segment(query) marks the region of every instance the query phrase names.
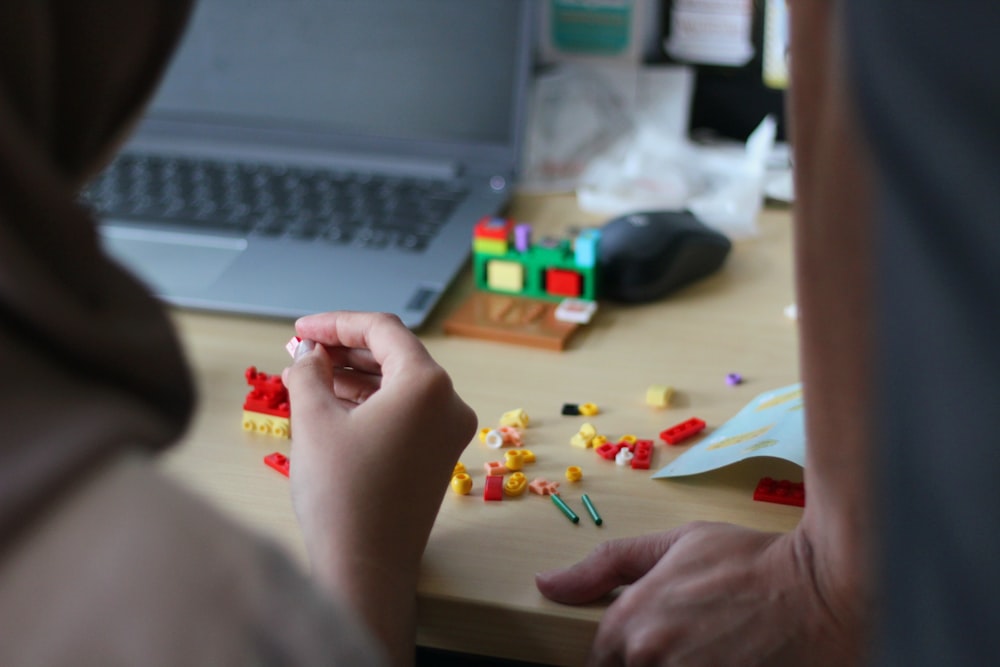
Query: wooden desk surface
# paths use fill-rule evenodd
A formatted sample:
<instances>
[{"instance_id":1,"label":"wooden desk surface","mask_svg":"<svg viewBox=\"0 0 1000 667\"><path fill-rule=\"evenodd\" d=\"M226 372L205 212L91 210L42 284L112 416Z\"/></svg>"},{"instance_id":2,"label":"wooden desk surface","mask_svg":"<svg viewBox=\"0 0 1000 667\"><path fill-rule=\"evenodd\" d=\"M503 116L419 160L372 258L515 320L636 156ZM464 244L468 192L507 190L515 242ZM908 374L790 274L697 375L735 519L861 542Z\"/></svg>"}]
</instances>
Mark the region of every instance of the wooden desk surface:
<instances>
[{"instance_id":1,"label":"wooden desk surface","mask_svg":"<svg viewBox=\"0 0 1000 667\"><path fill-rule=\"evenodd\" d=\"M547 498L531 495L489 503L482 501L482 464L500 457L475 439L460 458L473 473L476 486L469 497L447 493L425 556L419 592L419 642L426 646L557 664L580 664L585 655L604 606L566 607L544 600L533 585L534 572L575 562L604 540L669 529L692 520L721 520L766 530L789 531L801 517L801 509L754 502L751 496L758 479L764 475L801 480L801 469L789 463L762 458L719 471L677 481L651 480L649 476L688 447L668 448L658 439L650 472L620 468L568 443L584 419L559 415L564 402L594 402L603 412L589 421L610 438L629 433L653 439L665 428L695 415L717 428L757 394L798 380L797 330L782 312L793 300L790 221L787 211L764 211L758 238L737 244L723 271L658 304L628 307L603 304L597 318L560 353L445 336L440 322L472 289L468 270L420 336L433 354L451 374L458 390L476 411L482 425L495 425L503 411L523 407L532 418L525 443L539 458L527 474L562 482L563 497L582 515L579 525L572 525ZM292 332L290 322L184 312L174 313L194 367L200 391L200 409L185 441L163 460L165 469L227 512L277 540L302 562L306 559L289 499L287 480L262 464L262 457L275 450L288 454L288 442L241 431L240 421L246 366L276 373L289 362L283 347ZM573 198L520 196L512 205L511 216L549 230L598 221L577 211ZM644 405L645 389L652 384L671 384L678 390L671 408L658 412ZM580 493L588 493L605 519L597 528L583 512ZM583 468L584 481L572 485L563 478L569 464ZM728 372L741 372L747 383L731 388L723 380ZM413 447L434 446L414 434ZM399 490L399 503L406 503L406 489Z\"/></svg>"}]
</instances>

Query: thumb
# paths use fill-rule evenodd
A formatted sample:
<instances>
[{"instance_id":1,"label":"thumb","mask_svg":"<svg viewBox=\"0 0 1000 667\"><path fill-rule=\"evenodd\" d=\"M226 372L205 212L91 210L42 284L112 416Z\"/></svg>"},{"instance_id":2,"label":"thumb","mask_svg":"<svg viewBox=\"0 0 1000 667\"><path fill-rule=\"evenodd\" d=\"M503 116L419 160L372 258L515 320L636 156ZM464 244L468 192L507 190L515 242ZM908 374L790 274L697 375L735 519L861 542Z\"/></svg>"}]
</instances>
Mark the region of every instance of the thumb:
<instances>
[{"instance_id":1,"label":"thumb","mask_svg":"<svg viewBox=\"0 0 1000 667\"><path fill-rule=\"evenodd\" d=\"M294 414L303 415L313 414L315 411L328 409L333 397L333 365L326 349L310 340L302 340L297 348L293 364L282 371L282 379L289 393L289 399L294 408Z\"/></svg>"},{"instance_id":2,"label":"thumb","mask_svg":"<svg viewBox=\"0 0 1000 667\"><path fill-rule=\"evenodd\" d=\"M631 584L643 576L656 565L675 540L674 531L651 535L615 540L602 543L581 561L566 568L553 570L536 574L536 586L545 597L564 604L582 604L596 601L620 586Z\"/></svg>"}]
</instances>

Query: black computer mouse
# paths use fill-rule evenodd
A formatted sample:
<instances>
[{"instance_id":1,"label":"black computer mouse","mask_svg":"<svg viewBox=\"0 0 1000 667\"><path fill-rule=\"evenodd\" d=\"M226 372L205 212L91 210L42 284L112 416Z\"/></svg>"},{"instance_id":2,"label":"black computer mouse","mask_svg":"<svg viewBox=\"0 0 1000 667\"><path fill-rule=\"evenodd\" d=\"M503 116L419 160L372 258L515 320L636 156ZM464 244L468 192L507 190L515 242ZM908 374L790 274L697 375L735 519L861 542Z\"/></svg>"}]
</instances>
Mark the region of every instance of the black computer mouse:
<instances>
[{"instance_id":1,"label":"black computer mouse","mask_svg":"<svg viewBox=\"0 0 1000 667\"><path fill-rule=\"evenodd\" d=\"M598 249L598 281L600 297L623 302L646 302L656 300L683 286L712 273L722 266L731 249L731 242L725 235L708 227L689 211L649 211L629 214L612 219L602 227Z\"/></svg>"}]
</instances>

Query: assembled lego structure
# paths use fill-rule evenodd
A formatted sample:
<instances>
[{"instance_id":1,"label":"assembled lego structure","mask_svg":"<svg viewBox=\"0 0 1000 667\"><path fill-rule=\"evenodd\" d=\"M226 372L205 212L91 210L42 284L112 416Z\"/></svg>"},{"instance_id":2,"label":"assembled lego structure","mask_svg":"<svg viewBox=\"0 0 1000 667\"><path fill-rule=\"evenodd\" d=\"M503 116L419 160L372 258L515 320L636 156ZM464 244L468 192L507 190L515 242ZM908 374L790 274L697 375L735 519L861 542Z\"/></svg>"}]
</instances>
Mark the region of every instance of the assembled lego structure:
<instances>
[{"instance_id":1,"label":"assembled lego structure","mask_svg":"<svg viewBox=\"0 0 1000 667\"><path fill-rule=\"evenodd\" d=\"M284 438L290 438L290 407L288 393L279 375L263 373L252 366L245 370L246 381L252 388L246 397L243 407L242 429Z\"/></svg>"},{"instance_id":2,"label":"assembled lego structure","mask_svg":"<svg viewBox=\"0 0 1000 667\"><path fill-rule=\"evenodd\" d=\"M594 301L597 295L597 251L600 234L598 230L583 230L572 243L569 239L545 239L532 244L530 224L516 224L513 220L485 217L475 227L473 240L475 281L478 289L557 302L567 298Z\"/></svg>"},{"instance_id":3,"label":"assembled lego structure","mask_svg":"<svg viewBox=\"0 0 1000 667\"><path fill-rule=\"evenodd\" d=\"M573 333L590 319L596 306L598 275L597 251L600 237L599 229L584 230L574 239L544 239L533 244L531 225L514 223L511 219L484 217L475 226L473 240L473 270L477 291L444 323L445 332L452 334L561 351Z\"/></svg>"}]
</instances>

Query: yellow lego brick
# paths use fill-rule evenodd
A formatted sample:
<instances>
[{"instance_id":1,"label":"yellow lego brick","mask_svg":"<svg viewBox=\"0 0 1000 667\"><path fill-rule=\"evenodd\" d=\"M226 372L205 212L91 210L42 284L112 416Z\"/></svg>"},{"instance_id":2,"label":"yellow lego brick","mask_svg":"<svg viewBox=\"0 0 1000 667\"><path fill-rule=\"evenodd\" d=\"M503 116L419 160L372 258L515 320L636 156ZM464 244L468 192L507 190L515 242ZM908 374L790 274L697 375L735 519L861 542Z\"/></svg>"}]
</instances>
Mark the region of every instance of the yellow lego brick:
<instances>
[{"instance_id":1,"label":"yellow lego brick","mask_svg":"<svg viewBox=\"0 0 1000 667\"><path fill-rule=\"evenodd\" d=\"M646 396L646 402L648 406L659 408L664 408L668 407L673 394L674 390L671 386L661 385L652 385L647 389Z\"/></svg>"},{"instance_id":2,"label":"yellow lego brick","mask_svg":"<svg viewBox=\"0 0 1000 667\"><path fill-rule=\"evenodd\" d=\"M579 406L579 411L581 415L586 416L596 416L599 412L599 408L596 404L592 403L584 403Z\"/></svg>"},{"instance_id":3,"label":"yellow lego brick","mask_svg":"<svg viewBox=\"0 0 1000 667\"><path fill-rule=\"evenodd\" d=\"M519 292L523 290L525 285L525 273L523 265L516 262L497 260L493 260L487 263L487 285L492 289L513 292Z\"/></svg>"},{"instance_id":4,"label":"yellow lego brick","mask_svg":"<svg viewBox=\"0 0 1000 667\"><path fill-rule=\"evenodd\" d=\"M579 434L588 440L592 440L597 434L596 428L592 424L588 423L583 423L579 430Z\"/></svg>"},{"instance_id":5,"label":"yellow lego brick","mask_svg":"<svg viewBox=\"0 0 1000 667\"><path fill-rule=\"evenodd\" d=\"M518 496L523 494L527 487L527 480L525 474L518 472L514 472L507 480L504 485L504 492L510 496Z\"/></svg>"},{"instance_id":6,"label":"yellow lego brick","mask_svg":"<svg viewBox=\"0 0 1000 667\"><path fill-rule=\"evenodd\" d=\"M244 430L270 435L277 437L286 438L290 438L290 420L287 418L278 417L257 412L244 410L242 424Z\"/></svg>"},{"instance_id":7,"label":"yellow lego brick","mask_svg":"<svg viewBox=\"0 0 1000 667\"><path fill-rule=\"evenodd\" d=\"M473 485L472 478L465 472L454 475L451 481L451 489L457 494L462 495L466 495L470 493Z\"/></svg>"},{"instance_id":8,"label":"yellow lego brick","mask_svg":"<svg viewBox=\"0 0 1000 667\"><path fill-rule=\"evenodd\" d=\"M493 255L504 255L508 252L509 248L508 242L504 240L483 238L474 238L473 243L473 250L477 253Z\"/></svg>"},{"instance_id":9,"label":"yellow lego brick","mask_svg":"<svg viewBox=\"0 0 1000 667\"><path fill-rule=\"evenodd\" d=\"M566 470L565 476L568 481L572 482L576 482L581 480L583 475L580 467L576 466L569 466Z\"/></svg>"},{"instance_id":10,"label":"yellow lego brick","mask_svg":"<svg viewBox=\"0 0 1000 667\"><path fill-rule=\"evenodd\" d=\"M506 451L504 465L508 470L515 471L519 471L523 469L524 463L524 454L522 450L514 449Z\"/></svg>"},{"instance_id":11,"label":"yellow lego brick","mask_svg":"<svg viewBox=\"0 0 1000 667\"><path fill-rule=\"evenodd\" d=\"M524 429L528 427L530 419L524 410L520 408L503 413L500 419L500 426L516 427L517 428Z\"/></svg>"},{"instance_id":12,"label":"yellow lego brick","mask_svg":"<svg viewBox=\"0 0 1000 667\"><path fill-rule=\"evenodd\" d=\"M585 437L580 433L578 433L571 437L570 443L572 446L577 447L582 449L586 449L592 446L593 440Z\"/></svg>"}]
</instances>

